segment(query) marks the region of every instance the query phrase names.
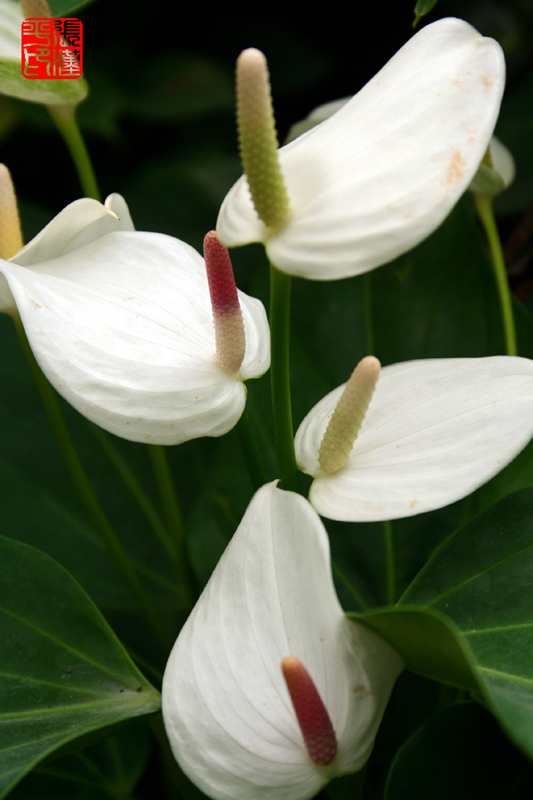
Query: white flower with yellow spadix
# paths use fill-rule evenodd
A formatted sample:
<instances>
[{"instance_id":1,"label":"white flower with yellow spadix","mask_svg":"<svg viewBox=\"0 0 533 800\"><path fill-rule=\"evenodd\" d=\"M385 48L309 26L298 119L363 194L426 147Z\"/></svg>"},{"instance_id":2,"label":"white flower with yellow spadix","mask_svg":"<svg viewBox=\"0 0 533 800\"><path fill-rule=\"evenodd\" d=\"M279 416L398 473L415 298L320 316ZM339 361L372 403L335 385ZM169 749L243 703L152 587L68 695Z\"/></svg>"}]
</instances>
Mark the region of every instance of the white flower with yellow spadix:
<instances>
[{"instance_id":1,"label":"white flower with yellow spadix","mask_svg":"<svg viewBox=\"0 0 533 800\"><path fill-rule=\"evenodd\" d=\"M429 25L416 34L361 91L332 116L277 151L277 145L265 58L258 50L247 50L240 56L237 68L237 103L241 156L245 175L232 187L220 210L217 226L218 237L228 247L263 241L272 264L288 274L319 280L338 279L363 273L389 261L414 247L440 225L472 180L487 149L498 116L505 79L503 51L495 41L482 36L466 22L449 17Z\"/></svg>"},{"instance_id":2,"label":"white flower with yellow spadix","mask_svg":"<svg viewBox=\"0 0 533 800\"><path fill-rule=\"evenodd\" d=\"M202 436L222 436L238 422L247 400L244 380L261 375L268 369L270 356L269 329L264 307L259 301L236 290L227 250L220 245L214 232L205 237L205 261L191 246L167 235L135 231L125 201L118 195L111 195L104 205L86 197L69 205L23 248L12 189L5 166L0 172L0 212L0 309L19 316L38 364L58 392L81 413L101 427L123 438L154 444L176 444Z\"/></svg>"},{"instance_id":3,"label":"white flower with yellow spadix","mask_svg":"<svg viewBox=\"0 0 533 800\"><path fill-rule=\"evenodd\" d=\"M396 364L382 369L376 357L368 356L359 363L348 382L329 393L309 413L300 425L295 438L296 457L300 469L314 477L309 496L311 504L323 517L344 521L375 521L406 517L443 507L465 497L500 471L524 448L533 435L533 360L507 356L470 359L421 360Z\"/></svg>"},{"instance_id":4,"label":"white flower with yellow spadix","mask_svg":"<svg viewBox=\"0 0 533 800\"><path fill-rule=\"evenodd\" d=\"M393 649L373 633L346 617L337 598L332 580L328 537L323 525L308 501L295 493L279 490L274 483L263 486L254 496L238 528L178 638L169 659L163 680L162 703L165 726L174 755L185 773L207 796L221 800L305 800L314 796L331 778L360 770L369 757L383 712L403 663Z\"/></svg>"}]
</instances>

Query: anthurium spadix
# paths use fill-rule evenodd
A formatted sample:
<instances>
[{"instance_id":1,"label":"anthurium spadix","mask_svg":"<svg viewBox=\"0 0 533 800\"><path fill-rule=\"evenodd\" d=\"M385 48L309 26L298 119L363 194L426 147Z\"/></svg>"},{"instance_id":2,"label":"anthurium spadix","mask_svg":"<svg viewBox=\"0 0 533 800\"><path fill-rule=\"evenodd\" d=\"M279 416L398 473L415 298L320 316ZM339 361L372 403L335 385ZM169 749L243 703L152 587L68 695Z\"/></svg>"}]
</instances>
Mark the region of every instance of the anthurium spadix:
<instances>
[{"instance_id":1,"label":"anthurium spadix","mask_svg":"<svg viewBox=\"0 0 533 800\"><path fill-rule=\"evenodd\" d=\"M112 195L103 205L87 197L68 206L26 246L0 263L0 311L18 312L34 354L45 375L64 398L90 420L122 438L154 444L176 444L200 436L219 436L230 430L240 418L247 398L243 380L263 374L269 367L269 328L262 303L236 291L230 267L220 254L221 246L211 240L207 262L214 282L212 306L204 260L192 247L168 235L134 231L126 204L120 196Z\"/></svg>"},{"instance_id":2,"label":"anthurium spadix","mask_svg":"<svg viewBox=\"0 0 533 800\"><path fill-rule=\"evenodd\" d=\"M250 162L242 141L252 138L248 150L255 154L253 135L261 143L274 140L262 131L270 128L256 108L260 90L239 89L238 115L247 122L239 127L245 174L231 189L220 210L216 232L227 247L263 241L272 264L289 274L319 280L335 279L361 274L397 257L424 239L443 221L471 181L485 153L498 115L504 84L505 65L500 46L461 20L450 18L430 24L415 35L361 91L331 117L277 151L287 199L279 189L279 179L269 154ZM245 50L238 63L238 85L257 79L261 53ZM270 213L260 193L279 199L280 216Z\"/></svg>"},{"instance_id":3,"label":"anthurium spadix","mask_svg":"<svg viewBox=\"0 0 533 800\"><path fill-rule=\"evenodd\" d=\"M360 770L368 759L389 694L403 664L397 654L376 635L345 617L332 582L328 536L319 518L307 500L294 493L278 490L274 483L262 487L253 498L237 530L179 636L168 661L163 681L162 706L167 734L179 765L206 795L219 800L304 800L312 797L333 777Z\"/></svg>"},{"instance_id":4,"label":"anthurium spadix","mask_svg":"<svg viewBox=\"0 0 533 800\"><path fill-rule=\"evenodd\" d=\"M445 506L465 497L505 467L525 446L533 435L533 360L503 356L476 359L422 360L396 364L382 369L375 357L367 357L358 365L348 383L332 391L314 407L300 425L295 440L296 457L301 470L315 477L308 497L315 509L324 517L345 521L375 521L406 517Z\"/></svg>"}]
</instances>

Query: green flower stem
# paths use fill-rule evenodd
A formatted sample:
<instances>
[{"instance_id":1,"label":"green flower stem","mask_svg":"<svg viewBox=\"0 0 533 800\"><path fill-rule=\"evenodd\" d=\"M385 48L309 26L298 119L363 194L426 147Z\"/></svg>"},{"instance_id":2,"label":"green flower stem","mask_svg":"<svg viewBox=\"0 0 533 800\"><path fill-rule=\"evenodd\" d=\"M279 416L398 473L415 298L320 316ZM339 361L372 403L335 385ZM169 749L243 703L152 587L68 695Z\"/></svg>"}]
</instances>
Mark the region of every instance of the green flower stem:
<instances>
[{"instance_id":1,"label":"green flower stem","mask_svg":"<svg viewBox=\"0 0 533 800\"><path fill-rule=\"evenodd\" d=\"M294 438L290 394L289 350L290 332L290 307L291 277L281 272L271 265L270 270L270 288L271 292L270 305L271 355L271 387L277 455L281 481L284 489L299 492L299 479L294 447Z\"/></svg>"},{"instance_id":2,"label":"green flower stem","mask_svg":"<svg viewBox=\"0 0 533 800\"><path fill-rule=\"evenodd\" d=\"M242 415L235 428L246 465L255 492L262 486L267 483L267 477L262 462L260 452L246 407L245 408Z\"/></svg>"},{"instance_id":3,"label":"green flower stem","mask_svg":"<svg viewBox=\"0 0 533 800\"><path fill-rule=\"evenodd\" d=\"M396 579L395 570L394 547L392 523L388 520L383 522L384 535L385 541L386 572L387 574L387 603L393 605L396 601Z\"/></svg>"},{"instance_id":4,"label":"green flower stem","mask_svg":"<svg viewBox=\"0 0 533 800\"><path fill-rule=\"evenodd\" d=\"M151 599L140 582L132 564L96 496L82 465L68 430L54 390L42 372L35 359L19 317L14 315L15 326L58 446L72 480L95 528L98 533L105 548L114 565L150 626L157 640L166 653L172 642Z\"/></svg>"},{"instance_id":5,"label":"green flower stem","mask_svg":"<svg viewBox=\"0 0 533 800\"><path fill-rule=\"evenodd\" d=\"M48 106L49 112L65 142L72 158L85 196L101 201L101 197L96 178L89 155L75 116L75 107L70 105L59 105L57 106Z\"/></svg>"},{"instance_id":6,"label":"green flower stem","mask_svg":"<svg viewBox=\"0 0 533 800\"><path fill-rule=\"evenodd\" d=\"M499 294L506 349L507 355L516 356L517 352L516 332L512 306L512 299L508 281L503 251L493 210L492 198L486 195L474 194L476 208L488 241L491 253L498 292Z\"/></svg>"},{"instance_id":7,"label":"green flower stem","mask_svg":"<svg viewBox=\"0 0 533 800\"><path fill-rule=\"evenodd\" d=\"M161 445L147 445L157 486L164 512L167 525L172 542L172 547L176 555L175 559L179 572L180 582L191 608L198 596L198 589L195 577L190 562L186 539L185 525L175 490L165 450Z\"/></svg>"}]
</instances>

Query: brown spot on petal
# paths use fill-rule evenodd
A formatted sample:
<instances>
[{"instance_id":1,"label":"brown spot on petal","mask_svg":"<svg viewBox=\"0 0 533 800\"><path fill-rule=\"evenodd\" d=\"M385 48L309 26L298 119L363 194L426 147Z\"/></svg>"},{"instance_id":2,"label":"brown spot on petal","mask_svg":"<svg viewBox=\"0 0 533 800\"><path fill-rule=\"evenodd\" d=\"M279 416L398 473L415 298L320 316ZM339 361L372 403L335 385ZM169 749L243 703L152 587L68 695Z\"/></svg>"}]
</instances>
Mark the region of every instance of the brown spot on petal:
<instances>
[{"instance_id":1,"label":"brown spot on petal","mask_svg":"<svg viewBox=\"0 0 533 800\"><path fill-rule=\"evenodd\" d=\"M464 159L459 151L455 151L450 161L445 180L445 184L447 187L451 187L461 179L464 173L466 165Z\"/></svg>"}]
</instances>

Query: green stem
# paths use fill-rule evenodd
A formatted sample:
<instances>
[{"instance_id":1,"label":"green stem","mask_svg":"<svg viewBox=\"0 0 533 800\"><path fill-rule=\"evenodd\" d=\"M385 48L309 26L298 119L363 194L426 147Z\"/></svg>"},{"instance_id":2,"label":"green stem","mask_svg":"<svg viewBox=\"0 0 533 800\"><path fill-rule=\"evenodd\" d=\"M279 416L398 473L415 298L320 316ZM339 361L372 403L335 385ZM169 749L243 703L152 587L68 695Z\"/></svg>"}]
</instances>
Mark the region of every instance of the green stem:
<instances>
[{"instance_id":1,"label":"green stem","mask_svg":"<svg viewBox=\"0 0 533 800\"><path fill-rule=\"evenodd\" d=\"M489 244L500 302L505 341L506 353L511 356L517 356L516 332L512 306L512 298L508 281L504 255L493 210L492 198L485 195L474 194L476 208Z\"/></svg>"},{"instance_id":2,"label":"green stem","mask_svg":"<svg viewBox=\"0 0 533 800\"><path fill-rule=\"evenodd\" d=\"M241 417L235 428L246 465L255 492L268 481L262 462L260 452L255 436L253 428L246 407Z\"/></svg>"},{"instance_id":3,"label":"green stem","mask_svg":"<svg viewBox=\"0 0 533 800\"><path fill-rule=\"evenodd\" d=\"M194 574L190 562L186 539L185 525L175 490L165 450L161 445L147 445L156 482L172 544L183 590L191 607L198 596L198 590Z\"/></svg>"},{"instance_id":4,"label":"green stem","mask_svg":"<svg viewBox=\"0 0 533 800\"><path fill-rule=\"evenodd\" d=\"M96 496L82 465L66 424L54 390L42 372L35 359L19 317L14 315L15 326L58 446L72 480L95 528L106 550L114 565L150 626L157 640L166 652L171 644L169 635L162 623L156 608L141 583L132 564Z\"/></svg>"},{"instance_id":5,"label":"green stem","mask_svg":"<svg viewBox=\"0 0 533 800\"><path fill-rule=\"evenodd\" d=\"M271 387L276 445L281 482L286 490L299 492L299 479L294 447L294 434L293 430L290 391L289 352L290 330L290 307L291 277L281 272L271 265L270 272L271 278L270 319L271 341Z\"/></svg>"},{"instance_id":6,"label":"green stem","mask_svg":"<svg viewBox=\"0 0 533 800\"><path fill-rule=\"evenodd\" d=\"M396 601L396 579L395 570L394 547L392 524L389 520L383 522L384 535L385 541L386 572L387 574L387 603L393 605Z\"/></svg>"},{"instance_id":7,"label":"green stem","mask_svg":"<svg viewBox=\"0 0 533 800\"><path fill-rule=\"evenodd\" d=\"M70 105L48 106L49 112L65 142L73 161L85 196L101 201L101 197L90 157L75 117L75 107Z\"/></svg>"}]
</instances>

